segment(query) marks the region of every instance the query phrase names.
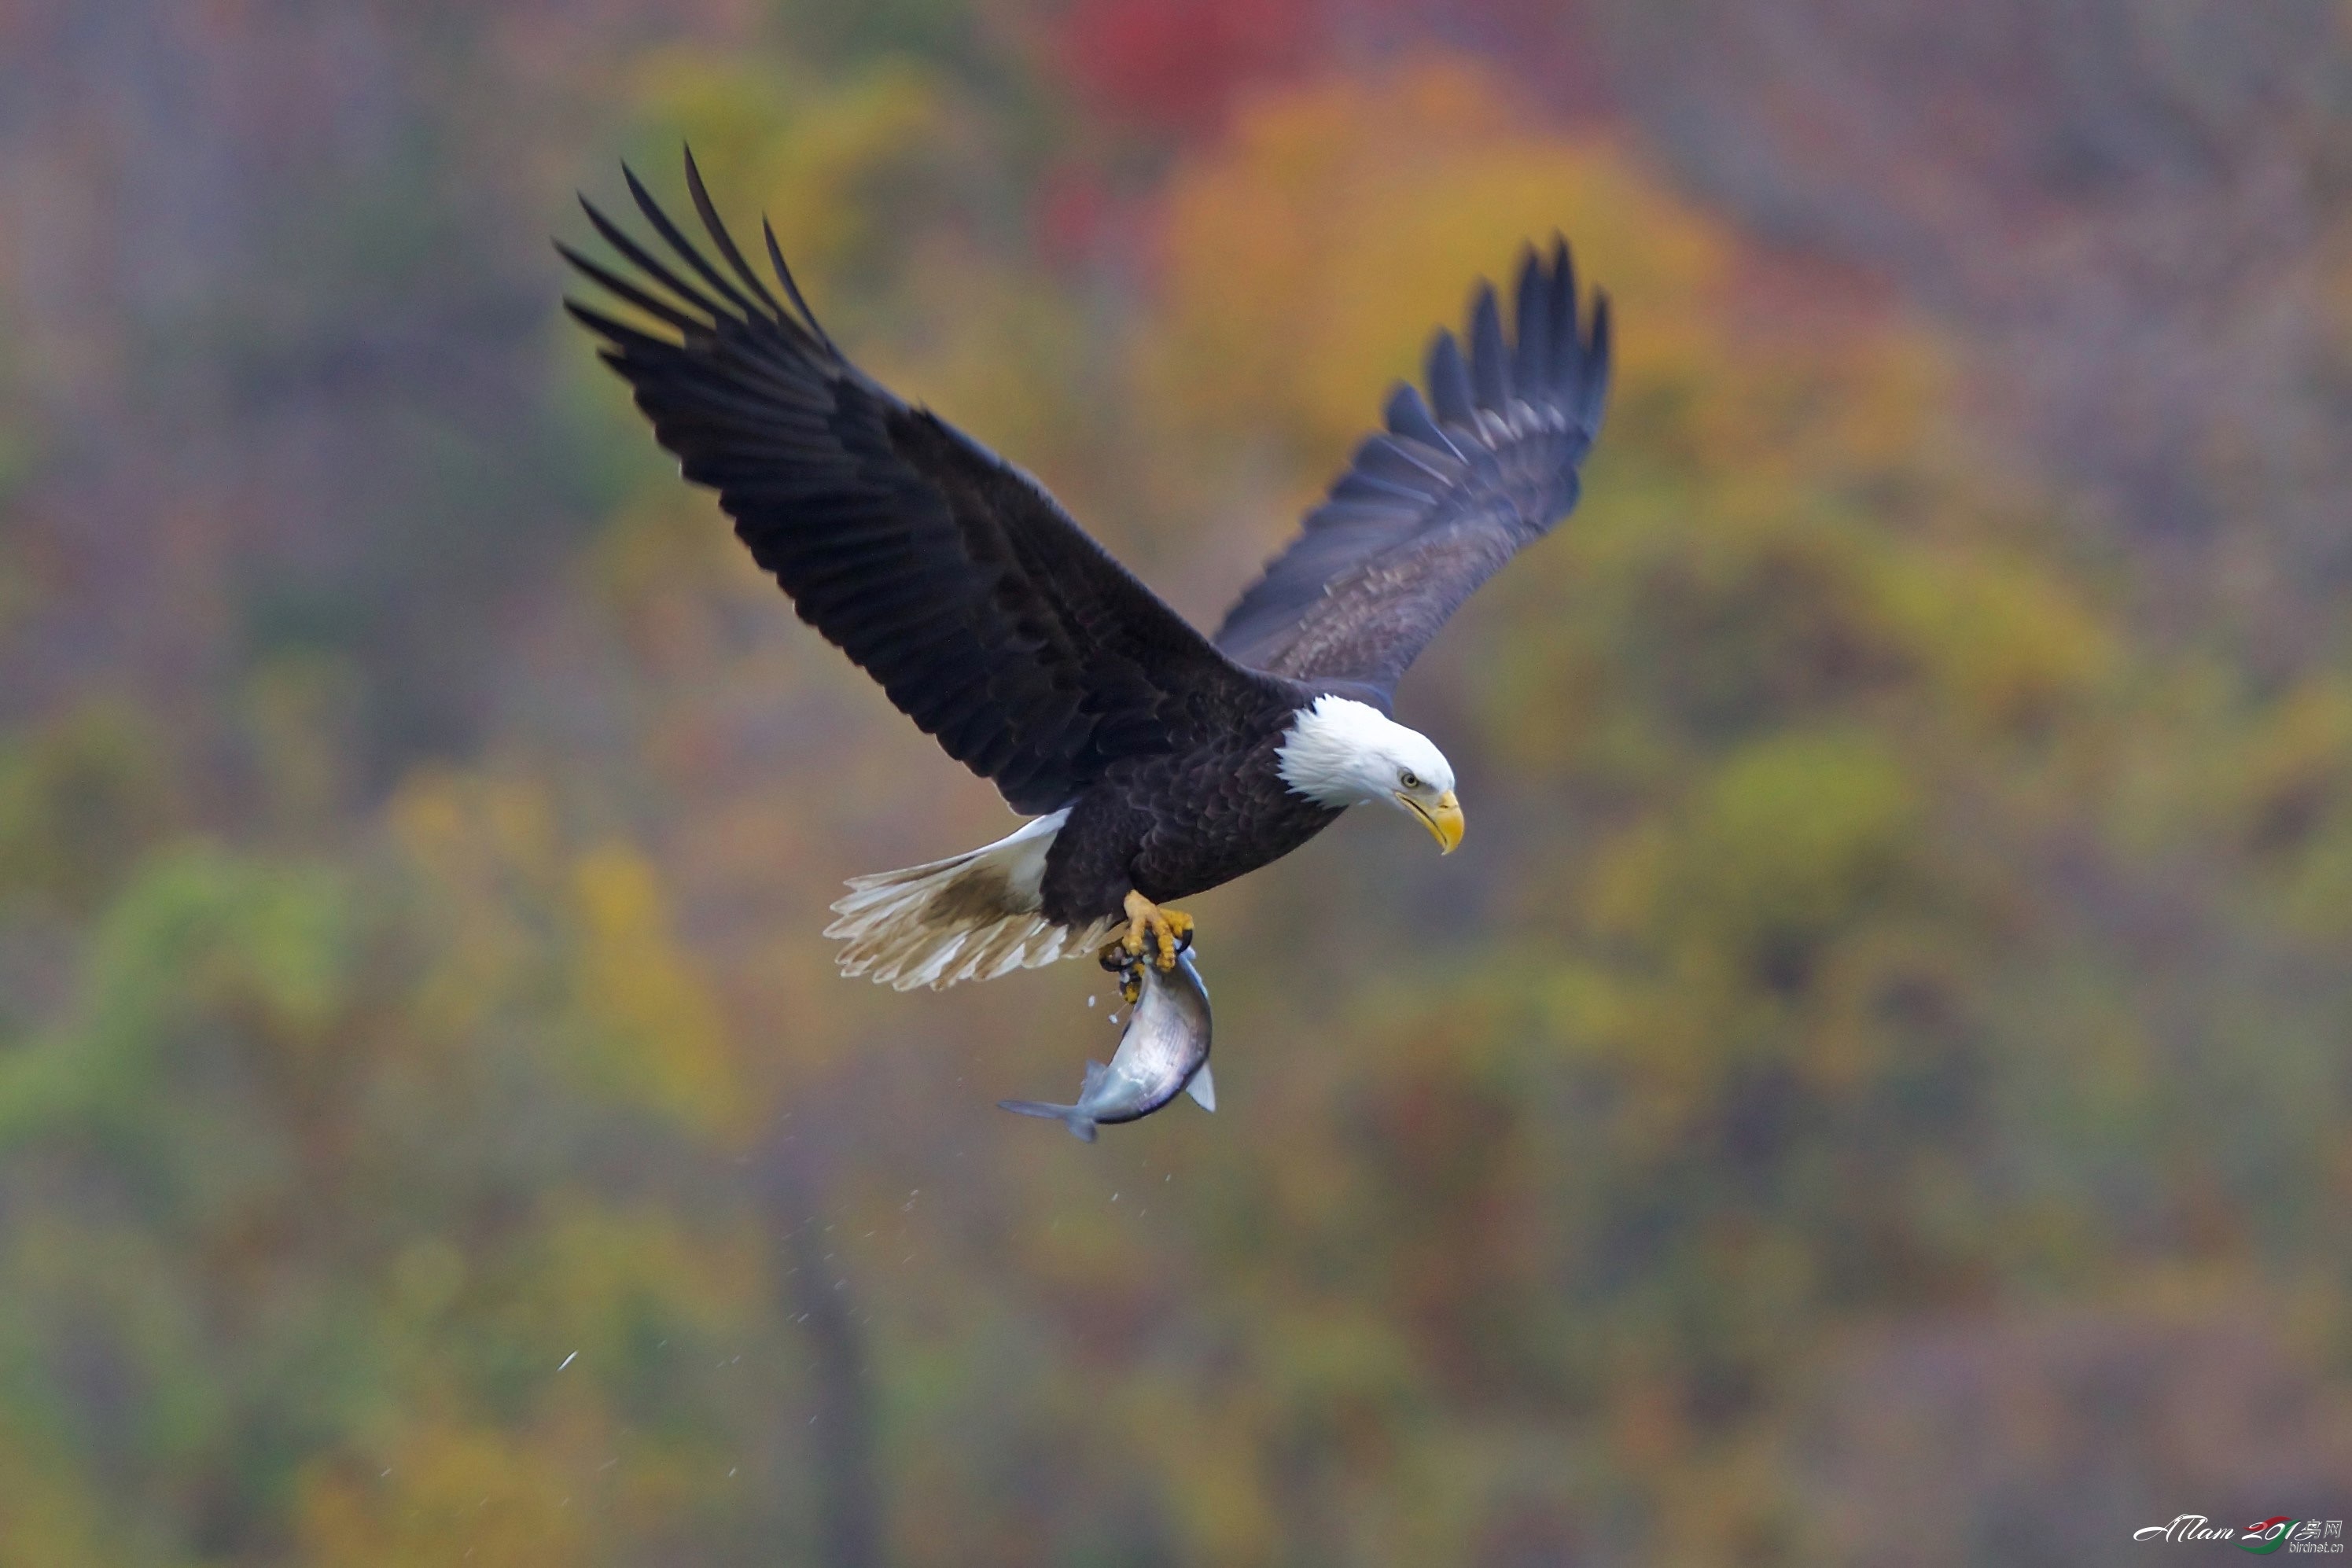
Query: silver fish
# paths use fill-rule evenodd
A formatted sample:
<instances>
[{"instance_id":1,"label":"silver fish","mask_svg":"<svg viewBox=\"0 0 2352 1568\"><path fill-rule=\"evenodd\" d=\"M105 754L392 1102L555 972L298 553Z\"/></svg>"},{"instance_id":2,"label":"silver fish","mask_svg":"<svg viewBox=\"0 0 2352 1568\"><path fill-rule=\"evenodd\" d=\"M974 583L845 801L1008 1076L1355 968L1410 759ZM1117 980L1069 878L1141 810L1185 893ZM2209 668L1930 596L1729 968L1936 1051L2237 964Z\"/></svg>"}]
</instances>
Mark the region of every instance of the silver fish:
<instances>
[{"instance_id":1,"label":"silver fish","mask_svg":"<svg viewBox=\"0 0 2352 1568\"><path fill-rule=\"evenodd\" d=\"M1150 963L1139 964L1141 991L1109 1066L1088 1061L1076 1103L1066 1105L1010 1100L998 1102L1003 1109L1025 1115L1061 1120L1082 1142L1095 1142L1097 1125L1132 1121L1151 1114L1185 1092L1205 1110L1214 1111L1214 1086L1208 1064L1212 1027L1209 996L1189 950L1179 953L1174 970L1164 973Z\"/></svg>"}]
</instances>

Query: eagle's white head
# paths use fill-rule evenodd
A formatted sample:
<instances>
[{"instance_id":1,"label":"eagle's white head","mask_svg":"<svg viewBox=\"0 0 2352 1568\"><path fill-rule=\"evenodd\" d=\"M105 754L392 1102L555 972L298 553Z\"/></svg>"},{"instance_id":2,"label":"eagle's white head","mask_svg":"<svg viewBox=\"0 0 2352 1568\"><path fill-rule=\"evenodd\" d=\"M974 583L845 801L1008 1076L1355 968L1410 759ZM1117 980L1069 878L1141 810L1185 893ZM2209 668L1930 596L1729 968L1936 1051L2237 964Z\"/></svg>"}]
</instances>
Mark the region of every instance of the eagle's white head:
<instances>
[{"instance_id":1,"label":"eagle's white head","mask_svg":"<svg viewBox=\"0 0 2352 1568\"><path fill-rule=\"evenodd\" d=\"M1448 854L1461 842L1465 821L1454 794L1454 773L1447 759L1426 736L1393 721L1365 703L1325 693L1296 715L1278 752L1280 774L1293 791L1334 809L1384 800L1419 818Z\"/></svg>"}]
</instances>

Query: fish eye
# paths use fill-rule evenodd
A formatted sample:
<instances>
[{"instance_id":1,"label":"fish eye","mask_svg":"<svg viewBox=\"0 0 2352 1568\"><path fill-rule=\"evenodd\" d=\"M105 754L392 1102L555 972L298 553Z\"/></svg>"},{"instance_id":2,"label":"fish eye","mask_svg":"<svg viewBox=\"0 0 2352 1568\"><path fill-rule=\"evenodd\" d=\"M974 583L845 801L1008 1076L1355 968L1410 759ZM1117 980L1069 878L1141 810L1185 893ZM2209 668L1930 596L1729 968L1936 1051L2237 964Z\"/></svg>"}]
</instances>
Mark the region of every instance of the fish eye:
<instances>
[{"instance_id":1,"label":"fish eye","mask_svg":"<svg viewBox=\"0 0 2352 1568\"><path fill-rule=\"evenodd\" d=\"M1399 776L1400 785L1408 790L1420 788L1421 782L1415 773L1409 769L1401 771Z\"/></svg>"}]
</instances>

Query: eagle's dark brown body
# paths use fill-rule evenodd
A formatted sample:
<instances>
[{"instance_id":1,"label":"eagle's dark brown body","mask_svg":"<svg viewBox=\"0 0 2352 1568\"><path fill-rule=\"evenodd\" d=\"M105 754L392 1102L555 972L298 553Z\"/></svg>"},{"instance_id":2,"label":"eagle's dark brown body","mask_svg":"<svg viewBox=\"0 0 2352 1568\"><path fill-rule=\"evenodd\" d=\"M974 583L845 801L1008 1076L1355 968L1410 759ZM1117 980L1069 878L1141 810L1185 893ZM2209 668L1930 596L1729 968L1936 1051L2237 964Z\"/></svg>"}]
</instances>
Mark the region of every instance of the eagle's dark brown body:
<instances>
[{"instance_id":1,"label":"eagle's dark brown body","mask_svg":"<svg viewBox=\"0 0 2352 1568\"><path fill-rule=\"evenodd\" d=\"M1156 903L1184 898L1227 882L1291 852L1342 815L1293 791L1280 775L1278 748L1294 711L1312 698L1302 687L1297 703L1258 714L1186 753L1123 759L1076 801L1046 860L1042 910L1052 921L1079 927L1118 914L1129 889Z\"/></svg>"}]
</instances>

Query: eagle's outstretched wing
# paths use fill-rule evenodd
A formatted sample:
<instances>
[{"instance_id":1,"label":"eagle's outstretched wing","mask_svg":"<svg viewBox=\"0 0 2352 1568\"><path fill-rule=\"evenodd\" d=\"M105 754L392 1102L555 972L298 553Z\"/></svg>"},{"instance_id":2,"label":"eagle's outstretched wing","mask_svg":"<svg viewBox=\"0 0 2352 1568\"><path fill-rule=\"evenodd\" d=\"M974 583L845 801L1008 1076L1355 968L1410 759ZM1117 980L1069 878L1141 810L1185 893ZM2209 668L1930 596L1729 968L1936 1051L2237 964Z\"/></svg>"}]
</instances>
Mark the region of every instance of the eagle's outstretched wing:
<instances>
[{"instance_id":1,"label":"eagle's outstretched wing","mask_svg":"<svg viewBox=\"0 0 2352 1568\"><path fill-rule=\"evenodd\" d=\"M1438 332L1426 361L1433 410L1413 387L1400 383L1386 403L1386 432L1366 439L1324 503L1306 517L1300 533L1231 608L1214 641L1239 663L1301 680L1354 681L1386 692L1459 605L1518 551L1566 515L1580 497L1578 468L1591 446L1602 416L1610 372L1610 321L1606 296L1596 295L1587 325L1580 328L1574 271L1564 242L1556 240L1548 262L1529 251L1518 275L1516 342L1507 346L1493 288L1482 284L1472 307L1467 363L1450 332Z\"/></svg>"},{"instance_id":2,"label":"eagle's outstretched wing","mask_svg":"<svg viewBox=\"0 0 2352 1568\"><path fill-rule=\"evenodd\" d=\"M591 222L635 272L628 278L559 244L573 267L676 336L643 330L572 300L566 309L605 342L601 354L634 388L636 402L688 480L713 488L745 544L791 596L800 615L875 678L899 709L1024 814L1064 806L1114 758L1170 749L1216 713L1264 689L1264 678L1236 667L1090 538L1033 479L925 410L907 405L847 362L807 310L768 230L767 247L788 306L768 289L721 226L689 153L688 188L725 272L694 246L629 174L635 202L673 257L656 257L583 199Z\"/></svg>"}]
</instances>

